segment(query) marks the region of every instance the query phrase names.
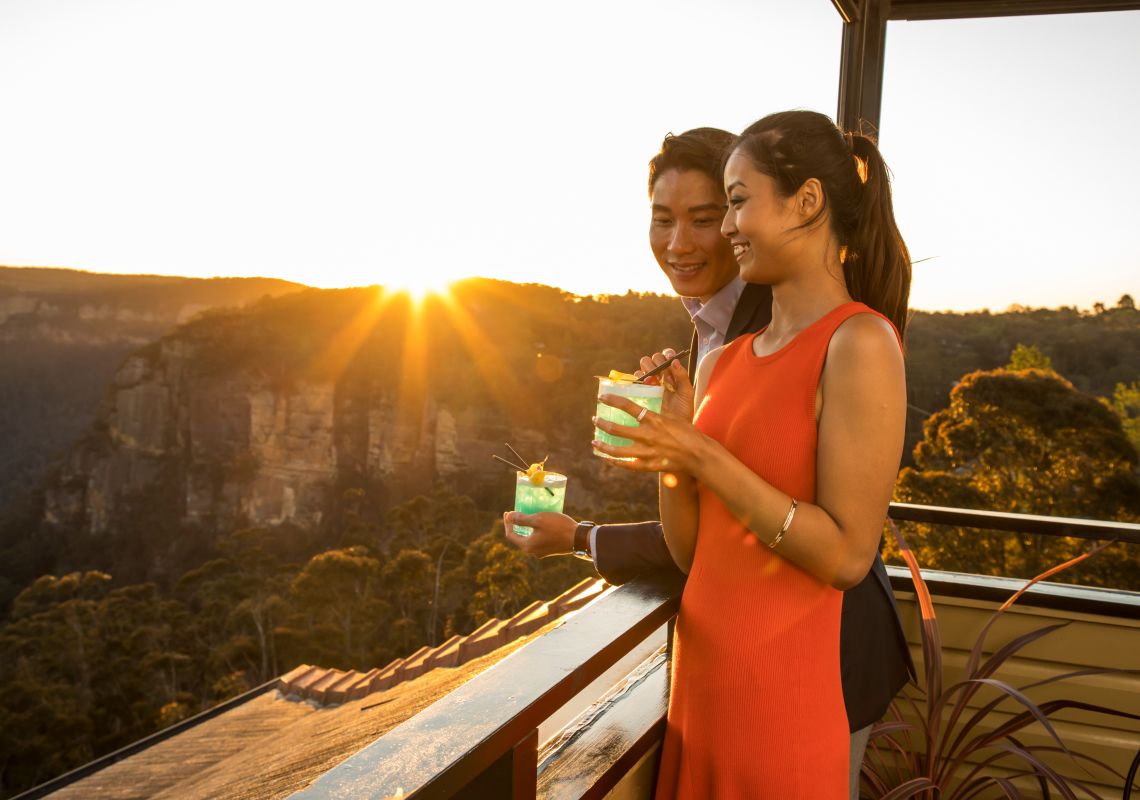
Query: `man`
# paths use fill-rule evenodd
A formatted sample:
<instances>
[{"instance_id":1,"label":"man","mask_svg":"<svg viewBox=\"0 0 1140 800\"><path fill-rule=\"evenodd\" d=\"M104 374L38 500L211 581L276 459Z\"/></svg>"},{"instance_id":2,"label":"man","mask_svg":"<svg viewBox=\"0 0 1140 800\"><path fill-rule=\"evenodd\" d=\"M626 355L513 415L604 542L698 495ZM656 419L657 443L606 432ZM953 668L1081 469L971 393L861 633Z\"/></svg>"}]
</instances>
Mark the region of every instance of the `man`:
<instances>
[{"instance_id":1,"label":"man","mask_svg":"<svg viewBox=\"0 0 1140 800\"><path fill-rule=\"evenodd\" d=\"M654 256L693 319L694 328L688 365L691 379L701 358L720 345L765 327L771 319L771 291L769 287L741 281L731 245L719 232L727 208L721 180L721 162L734 137L723 130L703 128L665 138L660 152L650 161L649 190L652 208L650 243ZM871 729L913 670L884 565L878 556L863 582L844 593L840 648L843 690L851 732L851 798L857 798L859 768ZM544 513L531 515L509 512L505 515L507 539L526 553L539 557L571 553L592 559L598 572L609 582L617 585L646 572L668 570L680 574L667 549L660 522L608 525L578 522L564 514ZM520 537L511 530L514 523L533 527L530 537Z\"/></svg>"}]
</instances>

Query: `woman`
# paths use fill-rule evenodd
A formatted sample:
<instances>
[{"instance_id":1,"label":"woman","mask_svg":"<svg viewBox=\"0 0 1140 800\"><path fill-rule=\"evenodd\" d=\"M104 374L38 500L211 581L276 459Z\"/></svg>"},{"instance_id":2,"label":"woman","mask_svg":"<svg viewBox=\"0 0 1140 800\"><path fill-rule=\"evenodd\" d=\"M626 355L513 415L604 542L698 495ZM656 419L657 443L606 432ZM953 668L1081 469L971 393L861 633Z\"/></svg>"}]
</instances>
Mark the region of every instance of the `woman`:
<instances>
[{"instance_id":1,"label":"woman","mask_svg":"<svg viewBox=\"0 0 1140 800\"><path fill-rule=\"evenodd\" d=\"M723 223L744 280L773 286L773 314L770 326L711 353L698 368L695 391L677 362L666 373L667 396L661 414L645 412L619 397L604 400L641 418L637 429L598 422L598 427L634 441L624 449L593 442L602 453L637 458L614 466L662 473L660 503L666 542L676 563L689 574L677 622L669 715L657 790L657 798L843 798L848 796L848 739L839 668L839 628L842 592L865 576L877 549L901 453L905 423L905 380L901 349L910 279L909 255L894 223L887 170L872 140L843 133L821 113L793 111L768 116L746 129L731 150L723 172L729 207ZM644 370L665 359L658 354L642 361Z\"/></svg>"}]
</instances>

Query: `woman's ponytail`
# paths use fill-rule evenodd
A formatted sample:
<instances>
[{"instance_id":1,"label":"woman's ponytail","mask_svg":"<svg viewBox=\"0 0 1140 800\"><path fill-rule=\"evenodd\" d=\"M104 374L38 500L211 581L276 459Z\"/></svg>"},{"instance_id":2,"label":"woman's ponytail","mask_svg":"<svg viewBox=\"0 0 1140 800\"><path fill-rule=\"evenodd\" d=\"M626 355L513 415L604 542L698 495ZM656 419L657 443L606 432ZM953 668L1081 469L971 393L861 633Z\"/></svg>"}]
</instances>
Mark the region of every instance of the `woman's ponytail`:
<instances>
[{"instance_id":1,"label":"woman's ponytail","mask_svg":"<svg viewBox=\"0 0 1140 800\"><path fill-rule=\"evenodd\" d=\"M874 142L863 134L848 134L851 150L857 162L857 170L862 183L853 224L847 239L844 272L848 290L852 297L882 313L892 321L901 337L905 332L911 275L910 257L894 218L889 172Z\"/></svg>"}]
</instances>

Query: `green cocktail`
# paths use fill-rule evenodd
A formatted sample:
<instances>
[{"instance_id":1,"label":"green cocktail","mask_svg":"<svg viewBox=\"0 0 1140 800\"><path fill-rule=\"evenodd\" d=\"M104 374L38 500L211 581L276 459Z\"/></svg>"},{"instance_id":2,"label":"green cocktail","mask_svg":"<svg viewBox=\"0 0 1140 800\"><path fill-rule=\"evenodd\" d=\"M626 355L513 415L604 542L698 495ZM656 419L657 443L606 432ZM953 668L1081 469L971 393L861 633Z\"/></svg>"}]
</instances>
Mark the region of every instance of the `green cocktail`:
<instances>
[{"instance_id":1,"label":"green cocktail","mask_svg":"<svg viewBox=\"0 0 1140 800\"><path fill-rule=\"evenodd\" d=\"M640 384L629 381L612 379L607 377L599 377L599 388L598 395L607 394L619 395L627 398L636 404L656 413L661 412L664 389L661 385ZM596 417L621 425L636 427L640 424L636 418L623 411L598 401ZM615 446L626 446L634 443L629 439L615 436L595 428L594 436L598 441ZM595 454L604 458L615 458L595 450Z\"/></svg>"},{"instance_id":2,"label":"green cocktail","mask_svg":"<svg viewBox=\"0 0 1140 800\"><path fill-rule=\"evenodd\" d=\"M567 479L565 475L545 471L542 483L536 486L524 472L517 472L514 510L527 514L543 512L563 512ZM533 531L532 527L513 525L514 532L521 536L529 536Z\"/></svg>"}]
</instances>

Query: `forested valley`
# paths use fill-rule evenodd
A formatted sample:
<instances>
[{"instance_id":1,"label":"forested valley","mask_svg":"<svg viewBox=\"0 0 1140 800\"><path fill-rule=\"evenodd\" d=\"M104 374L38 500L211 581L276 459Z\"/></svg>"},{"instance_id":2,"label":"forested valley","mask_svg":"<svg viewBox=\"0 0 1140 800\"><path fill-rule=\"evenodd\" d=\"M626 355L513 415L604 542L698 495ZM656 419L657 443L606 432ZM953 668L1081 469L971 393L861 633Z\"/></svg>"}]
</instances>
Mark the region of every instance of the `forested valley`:
<instances>
[{"instance_id":1,"label":"forested valley","mask_svg":"<svg viewBox=\"0 0 1140 800\"><path fill-rule=\"evenodd\" d=\"M633 367L644 352L688 345L689 320L675 298L648 295L579 298L549 287L472 279L420 305L376 289L297 291L237 308L206 311L120 359L89 360L104 375L97 393L73 356L20 372L30 350L59 351L26 333L5 339L0 417L12 431L35 412L24 379L57 396L40 399L48 407L80 383L91 396L72 412L86 421L73 444L5 504L0 531L0 797L20 791L272 679L301 663L367 670L556 594L594 572L588 563L572 558L528 559L504 542L500 516L512 501L513 475L489 456L510 444L570 477L566 513L610 523L656 517L654 480L606 468L588 452L597 374ZM907 338L908 437L895 498L903 502L1140 522L1140 313L1128 295L1091 310L1014 308L1001 313L914 313ZM1087 542L907 525L903 528L924 567L1026 578L1088 547ZM1114 544L1064 579L1140 592L1140 555ZM898 558L888 539L883 555Z\"/></svg>"}]
</instances>

